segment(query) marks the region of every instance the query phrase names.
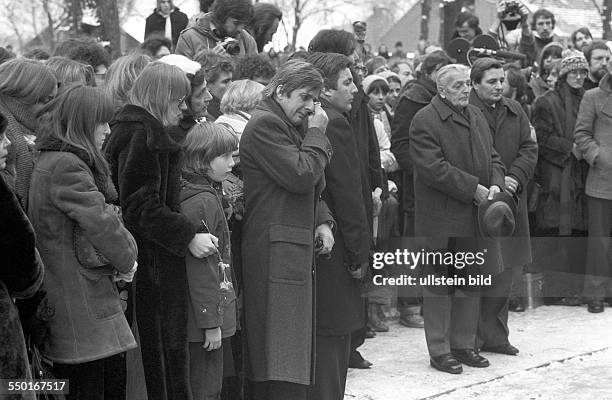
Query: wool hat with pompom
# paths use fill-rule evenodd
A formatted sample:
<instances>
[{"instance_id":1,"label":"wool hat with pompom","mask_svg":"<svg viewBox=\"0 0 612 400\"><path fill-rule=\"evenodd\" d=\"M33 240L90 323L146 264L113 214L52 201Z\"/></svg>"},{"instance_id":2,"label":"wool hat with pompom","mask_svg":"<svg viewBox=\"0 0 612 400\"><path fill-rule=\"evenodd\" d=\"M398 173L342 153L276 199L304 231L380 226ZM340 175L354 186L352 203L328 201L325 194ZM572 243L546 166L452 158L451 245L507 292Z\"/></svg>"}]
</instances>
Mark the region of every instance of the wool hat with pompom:
<instances>
[{"instance_id":1,"label":"wool hat with pompom","mask_svg":"<svg viewBox=\"0 0 612 400\"><path fill-rule=\"evenodd\" d=\"M581 54L571 54L562 59L560 64L559 71L559 76L561 77L572 71L584 70L589 71L589 66L585 57Z\"/></svg>"}]
</instances>

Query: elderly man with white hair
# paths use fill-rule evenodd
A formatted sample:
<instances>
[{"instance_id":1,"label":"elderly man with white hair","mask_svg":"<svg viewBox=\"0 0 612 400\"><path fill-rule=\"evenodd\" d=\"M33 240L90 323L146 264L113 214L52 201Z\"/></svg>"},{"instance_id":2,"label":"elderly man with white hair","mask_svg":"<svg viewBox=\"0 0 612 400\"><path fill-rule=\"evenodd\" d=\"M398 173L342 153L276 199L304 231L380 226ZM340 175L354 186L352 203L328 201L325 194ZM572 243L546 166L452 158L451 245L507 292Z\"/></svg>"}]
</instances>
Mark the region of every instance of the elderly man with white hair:
<instances>
[{"instance_id":1,"label":"elderly man with white hair","mask_svg":"<svg viewBox=\"0 0 612 400\"><path fill-rule=\"evenodd\" d=\"M483 263L464 266L457 262L424 266L423 277L429 282L451 281L456 283L437 285L431 284L423 285L423 310L426 338L432 367L444 372L458 374L462 372L462 363L474 367L487 367L490 362L475 351L481 287L457 283L456 276L463 277L468 283L470 277L493 273L502 267L497 240L483 237L478 222L478 206L492 199L504 186L504 166L494 148L489 126L481 111L469 104L470 83L469 68L454 63L440 68L436 77L437 93L429 104L415 115L410 130L410 153L414 165L415 235L424 239L423 248L443 251L444 255L451 254L456 262L459 255L480 252L484 252Z\"/></svg>"}]
</instances>

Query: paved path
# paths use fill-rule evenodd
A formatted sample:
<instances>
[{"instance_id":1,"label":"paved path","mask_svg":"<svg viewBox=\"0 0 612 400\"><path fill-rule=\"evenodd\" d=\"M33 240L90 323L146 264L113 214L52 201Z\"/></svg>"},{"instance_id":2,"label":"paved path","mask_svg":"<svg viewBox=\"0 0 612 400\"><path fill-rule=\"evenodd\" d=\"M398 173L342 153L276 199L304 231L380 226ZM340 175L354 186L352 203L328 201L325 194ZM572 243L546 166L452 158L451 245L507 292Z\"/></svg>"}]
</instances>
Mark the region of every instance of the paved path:
<instances>
[{"instance_id":1,"label":"paved path","mask_svg":"<svg viewBox=\"0 0 612 400\"><path fill-rule=\"evenodd\" d=\"M349 370L345 400L400 400L423 399L449 400L480 399L508 400L521 399L545 399L612 400L612 308L601 314L591 314L583 307L544 306L524 313L510 313L510 341L521 350L517 357L483 353L491 362L491 367L479 369L464 366L464 374L454 375L439 372L430 367L423 330L402 327L392 322L390 332L378 334L375 339L367 340L360 350L364 356L375 364L371 370Z\"/></svg>"}]
</instances>

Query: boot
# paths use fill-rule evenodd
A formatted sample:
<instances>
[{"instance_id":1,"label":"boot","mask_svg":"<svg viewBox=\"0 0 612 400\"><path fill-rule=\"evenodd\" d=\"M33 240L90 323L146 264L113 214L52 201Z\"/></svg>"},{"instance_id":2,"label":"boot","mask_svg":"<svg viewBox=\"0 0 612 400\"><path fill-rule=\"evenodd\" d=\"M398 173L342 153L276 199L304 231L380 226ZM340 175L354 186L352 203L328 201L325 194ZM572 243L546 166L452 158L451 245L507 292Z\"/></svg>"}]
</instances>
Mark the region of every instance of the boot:
<instances>
[{"instance_id":1,"label":"boot","mask_svg":"<svg viewBox=\"0 0 612 400\"><path fill-rule=\"evenodd\" d=\"M368 325L376 332L388 332L389 328L380 318L378 313L379 305L377 304L368 304Z\"/></svg>"}]
</instances>

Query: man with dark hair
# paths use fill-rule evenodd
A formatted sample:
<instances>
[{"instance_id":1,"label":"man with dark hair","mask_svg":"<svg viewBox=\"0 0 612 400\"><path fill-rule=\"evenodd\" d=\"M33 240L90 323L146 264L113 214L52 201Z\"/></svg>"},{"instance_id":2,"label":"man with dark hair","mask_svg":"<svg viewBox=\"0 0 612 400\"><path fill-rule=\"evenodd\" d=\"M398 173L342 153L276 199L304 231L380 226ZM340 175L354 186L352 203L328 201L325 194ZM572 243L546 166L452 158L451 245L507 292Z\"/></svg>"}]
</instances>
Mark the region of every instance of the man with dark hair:
<instances>
[{"instance_id":1,"label":"man with dark hair","mask_svg":"<svg viewBox=\"0 0 612 400\"><path fill-rule=\"evenodd\" d=\"M232 55L257 54L257 44L251 35L244 29L253 17L253 7L250 0L217 0L213 6L212 12L203 15L195 20L193 24L181 33L176 46L175 53L193 59L196 54L203 50L212 50L218 53Z\"/></svg>"},{"instance_id":2,"label":"man with dark hair","mask_svg":"<svg viewBox=\"0 0 612 400\"><path fill-rule=\"evenodd\" d=\"M172 41L172 46L176 46L181 31L186 28L188 21L187 15L181 12L179 8L174 6L172 0L157 0L157 6L151 15L146 19L145 30L145 39L154 34L162 35Z\"/></svg>"},{"instance_id":3,"label":"man with dark hair","mask_svg":"<svg viewBox=\"0 0 612 400\"><path fill-rule=\"evenodd\" d=\"M378 143L368 106L368 97L363 90L361 83L356 81L358 91L354 96L349 118L352 127L356 137L361 178L363 187L367 188L364 192L364 202L368 219L370 236L370 242L373 246L373 222L374 214L378 215L382 206L381 195L383 184L380 155ZM355 36L349 32L341 30L329 30L325 29L318 32L309 44L309 51L314 52L339 53L349 57L355 57ZM372 364L363 358L356 349L364 343L366 335L366 322L364 318L362 328L353 333L351 340L352 351L349 366L356 368L369 368ZM357 27L365 23L358 22ZM354 79L358 78L353 74Z\"/></svg>"},{"instance_id":4,"label":"man with dark hair","mask_svg":"<svg viewBox=\"0 0 612 400\"><path fill-rule=\"evenodd\" d=\"M232 82L233 78L234 66L232 60L229 56L211 51L204 50L195 55L194 60L202 65L205 72L207 83L207 88L212 96L207 108L207 121L215 121L222 113L220 109L220 103L228 85Z\"/></svg>"},{"instance_id":5,"label":"man with dark hair","mask_svg":"<svg viewBox=\"0 0 612 400\"><path fill-rule=\"evenodd\" d=\"M482 30L479 26L479 18L471 13L466 11L458 14L458 15L455 21L455 27L456 29L452 37L453 38L462 38L470 42L478 35L482 34Z\"/></svg>"},{"instance_id":6,"label":"man with dark hair","mask_svg":"<svg viewBox=\"0 0 612 400\"><path fill-rule=\"evenodd\" d=\"M587 47L593 42L593 37L590 31L587 27L583 27L578 29L573 32L570 37L574 48L580 51L584 52Z\"/></svg>"},{"instance_id":7,"label":"man with dark hair","mask_svg":"<svg viewBox=\"0 0 612 400\"><path fill-rule=\"evenodd\" d=\"M352 56L356 49L355 36L348 31L336 29L323 29L318 32L311 40L308 46L308 52L321 52L328 53L332 52L350 56Z\"/></svg>"},{"instance_id":8,"label":"man with dark hair","mask_svg":"<svg viewBox=\"0 0 612 400\"><path fill-rule=\"evenodd\" d=\"M313 53L306 60L321 71L325 83L320 97L322 107L329 119L326 134L331 144L334 155L325 170L326 187L322 195L336 221L335 243L329 258L318 257L316 279L316 321L315 384L313 388L313 398L320 400L334 400L343 398L351 348L351 333L362 327L364 318L364 302L361 279L368 266L370 244L364 196L369 194L369 188L363 188L359 169L354 168L359 162L356 138L348 118L354 96L357 91L350 69L352 62L348 57L334 53Z\"/></svg>"},{"instance_id":9,"label":"man with dark hair","mask_svg":"<svg viewBox=\"0 0 612 400\"><path fill-rule=\"evenodd\" d=\"M391 125L391 149L401 169L391 178L398 184L399 210L399 221L401 237L414 237L414 193L412 161L409 152L409 129L415 115L418 111L426 106L437 93L435 81L438 69L452 62L444 51L435 51L425 57L421 65L421 69L417 80L408 83L400 94ZM402 288L398 294L398 310L400 314L399 322L404 326L415 328L423 328L424 324L423 319L420 314L421 308L418 302L418 294L409 288Z\"/></svg>"},{"instance_id":10,"label":"man with dark hair","mask_svg":"<svg viewBox=\"0 0 612 400\"><path fill-rule=\"evenodd\" d=\"M526 23L523 28L519 45L519 51L527 56L528 61L530 65L538 60L543 48L549 43L554 42L563 43L563 40L554 33L554 30L556 21L553 13L545 9L539 9L532 15L531 30L528 29Z\"/></svg>"},{"instance_id":11,"label":"man with dark hair","mask_svg":"<svg viewBox=\"0 0 612 400\"><path fill-rule=\"evenodd\" d=\"M160 36L153 35L145 39L138 48L138 51L149 56L154 59L159 59L167 55L171 54L172 46L170 39Z\"/></svg>"},{"instance_id":12,"label":"man with dark hair","mask_svg":"<svg viewBox=\"0 0 612 400\"><path fill-rule=\"evenodd\" d=\"M281 67L265 90L265 97L253 113L243 132L240 145L240 153L243 177L246 213L243 222L243 252L245 343L246 357L245 370L252 400L307 400L313 379L314 312L315 274L314 262L315 240L317 254L329 254L334 244L332 229L335 223L324 201L319 198L325 186L324 172L332 156L331 144L325 134L328 122L326 112L315 102L323 86L323 79L315 67L303 61L295 60L287 63Z\"/></svg>"},{"instance_id":13,"label":"man with dark hair","mask_svg":"<svg viewBox=\"0 0 612 400\"><path fill-rule=\"evenodd\" d=\"M393 57L402 59L406 58L406 52L403 51L403 44L401 41L397 41L395 44L395 52L393 53Z\"/></svg>"},{"instance_id":14,"label":"man with dark hair","mask_svg":"<svg viewBox=\"0 0 612 400\"><path fill-rule=\"evenodd\" d=\"M258 52L262 52L265 45L271 41L278 28L279 24L282 19L282 13L278 7L273 4L267 3L261 3L259 2L254 4L254 8L253 17L248 25L248 31L254 38L257 44Z\"/></svg>"},{"instance_id":15,"label":"man with dark hair","mask_svg":"<svg viewBox=\"0 0 612 400\"><path fill-rule=\"evenodd\" d=\"M518 354L518 349L511 345L508 339L508 305L512 286L513 268L521 268L532 261L527 204L527 184L533 175L538 155L537 142L532 138L529 120L519 102L503 97L503 86L505 75L501 61L490 58L481 58L476 60L472 66L470 78L472 82L473 89L470 94L470 103L480 109L488 122L493 138L493 146L499 154L506 168L505 189L518 198L518 210L515 216L515 228L512 237L501 242L503 269L501 273L492 276L492 285L482 291L477 347L484 351L513 355Z\"/></svg>"},{"instance_id":16,"label":"man with dark hair","mask_svg":"<svg viewBox=\"0 0 612 400\"><path fill-rule=\"evenodd\" d=\"M611 51L604 41L596 41L584 49L584 55L589 65L589 72L587 77L584 82L583 86L585 90L589 90L598 87L600 81L608 72L608 64L611 58Z\"/></svg>"},{"instance_id":17,"label":"man with dark hair","mask_svg":"<svg viewBox=\"0 0 612 400\"><path fill-rule=\"evenodd\" d=\"M255 55L250 55L239 57L236 61L236 68L234 72L234 80L247 79L253 80L266 86L274 75L276 70L269 58L269 57L264 54L257 54Z\"/></svg>"}]
</instances>

